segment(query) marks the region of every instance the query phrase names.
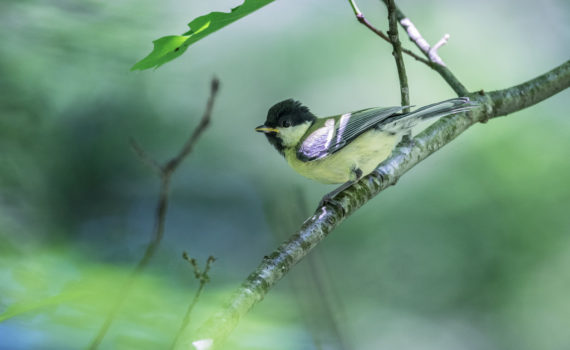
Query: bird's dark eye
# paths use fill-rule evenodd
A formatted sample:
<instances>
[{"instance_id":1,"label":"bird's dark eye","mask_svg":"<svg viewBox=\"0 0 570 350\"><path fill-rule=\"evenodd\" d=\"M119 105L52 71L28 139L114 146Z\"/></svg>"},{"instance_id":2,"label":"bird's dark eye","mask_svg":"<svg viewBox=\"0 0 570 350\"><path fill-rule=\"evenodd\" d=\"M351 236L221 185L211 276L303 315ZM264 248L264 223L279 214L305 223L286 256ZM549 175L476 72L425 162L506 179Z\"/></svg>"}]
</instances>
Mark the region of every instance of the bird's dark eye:
<instances>
[{"instance_id":1,"label":"bird's dark eye","mask_svg":"<svg viewBox=\"0 0 570 350\"><path fill-rule=\"evenodd\" d=\"M291 124L289 120L282 120L281 122L281 126L284 127L289 127Z\"/></svg>"}]
</instances>

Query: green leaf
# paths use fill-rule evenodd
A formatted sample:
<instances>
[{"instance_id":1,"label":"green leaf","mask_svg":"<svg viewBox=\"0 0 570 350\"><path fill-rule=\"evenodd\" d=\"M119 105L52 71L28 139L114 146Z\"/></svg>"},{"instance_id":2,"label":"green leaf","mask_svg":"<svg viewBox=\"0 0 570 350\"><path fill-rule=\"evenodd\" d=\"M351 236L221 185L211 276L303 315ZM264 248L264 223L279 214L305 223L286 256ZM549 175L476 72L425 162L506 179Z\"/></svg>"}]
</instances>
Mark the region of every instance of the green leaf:
<instances>
[{"instance_id":1,"label":"green leaf","mask_svg":"<svg viewBox=\"0 0 570 350\"><path fill-rule=\"evenodd\" d=\"M158 39L153 42L154 46L153 51L147 56L134 65L130 70L143 70L151 68L156 68L182 55L187 49L191 45L199 40L216 31L274 1L275 0L245 0L243 4L232 9L230 13L222 12L213 12L196 18L189 23L190 30L182 35L176 35L166 36Z\"/></svg>"}]
</instances>

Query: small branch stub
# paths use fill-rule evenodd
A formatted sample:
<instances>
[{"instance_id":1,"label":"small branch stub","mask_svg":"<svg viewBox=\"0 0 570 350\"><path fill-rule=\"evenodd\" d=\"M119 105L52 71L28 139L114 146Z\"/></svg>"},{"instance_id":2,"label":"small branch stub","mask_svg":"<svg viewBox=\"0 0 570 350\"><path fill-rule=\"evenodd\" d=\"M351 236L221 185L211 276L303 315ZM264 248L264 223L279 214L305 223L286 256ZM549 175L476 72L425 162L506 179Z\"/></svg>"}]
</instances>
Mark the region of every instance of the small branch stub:
<instances>
[{"instance_id":1,"label":"small branch stub","mask_svg":"<svg viewBox=\"0 0 570 350\"><path fill-rule=\"evenodd\" d=\"M436 44L429 49L428 54L429 58L434 62L438 63L444 66L446 65L438 55L437 50L442 46L446 44L450 37L450 35L449 34L445 34Z\"/></svg>"}]
</instances>

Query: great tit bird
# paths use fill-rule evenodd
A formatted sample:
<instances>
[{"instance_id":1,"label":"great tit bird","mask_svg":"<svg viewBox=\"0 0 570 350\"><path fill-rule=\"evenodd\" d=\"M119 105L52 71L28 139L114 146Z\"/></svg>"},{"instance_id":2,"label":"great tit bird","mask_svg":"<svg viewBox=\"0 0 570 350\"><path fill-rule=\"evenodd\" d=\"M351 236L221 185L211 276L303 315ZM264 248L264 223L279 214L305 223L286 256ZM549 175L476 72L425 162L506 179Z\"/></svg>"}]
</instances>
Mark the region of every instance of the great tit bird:
<instances>
[{"instance_id":1,"label":"great tit bird","mask_svg":"<svg viewBox=\"0 0 570 350\"><path fill-rule=\"evenodd\" d=\"M324 183L343 183L340 187L326 195L321 203L329 201L339 192L350 186L364 176L369 174L383 161L388 158L396 146L406 134L413 137L422 131L441 117L469 110L477 105L465 97L452 99L429 105L408 113L400 113L406 106L371 108L324 118L318 118L299 102L292 99L285 100L276 104L269 109L265 123L254 130L265 134L268 140L287 161L292 168L305 177Z\"/></svg>"}]
</instances>

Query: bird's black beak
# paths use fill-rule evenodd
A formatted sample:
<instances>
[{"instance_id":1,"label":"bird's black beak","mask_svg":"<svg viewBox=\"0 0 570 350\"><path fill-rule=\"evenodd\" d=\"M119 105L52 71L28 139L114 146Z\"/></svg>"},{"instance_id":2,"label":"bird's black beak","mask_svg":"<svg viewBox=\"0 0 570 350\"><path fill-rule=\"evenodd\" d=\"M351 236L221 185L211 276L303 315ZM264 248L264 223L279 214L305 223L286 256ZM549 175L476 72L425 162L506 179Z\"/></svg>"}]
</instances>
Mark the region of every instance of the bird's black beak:
<instances>
[{"instance_id":1,"label":"bird's black beak","mask_svg":"<svg viewBox=\"0 0 570 350\"><path fill-rule=\"evenodd\" d=\"M262 125L255 128L255 131L260 132L267 133L265 134L272 133L279 133L279 130L275 128L268 127L264 125Z\"/></svg>"}]
</instances>

